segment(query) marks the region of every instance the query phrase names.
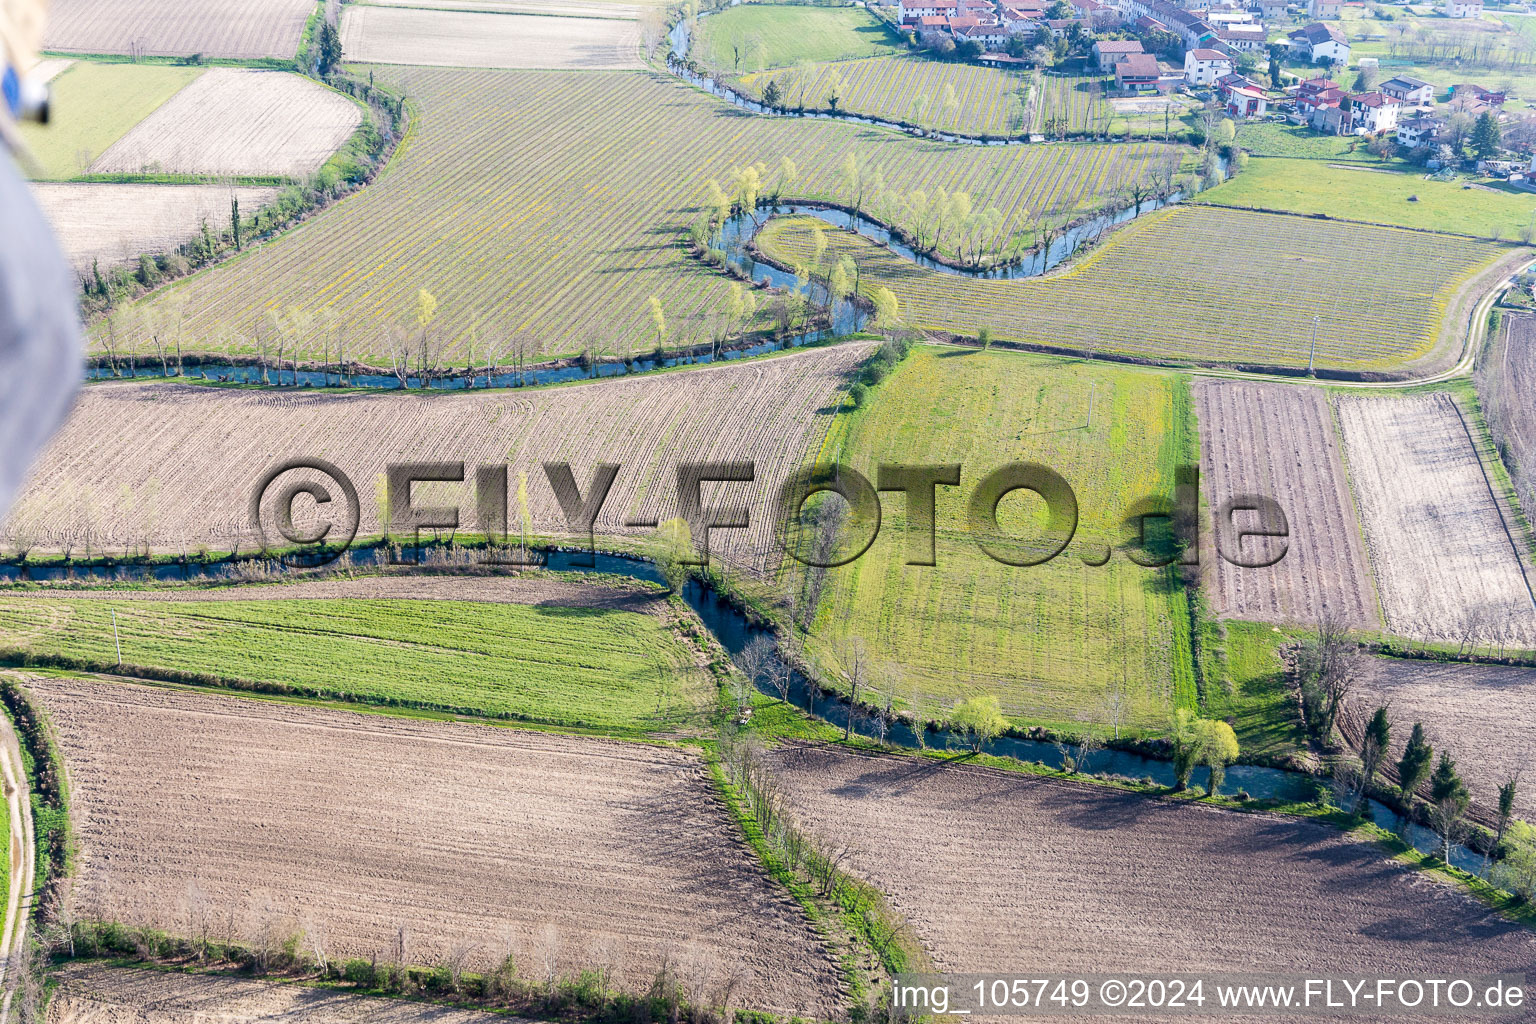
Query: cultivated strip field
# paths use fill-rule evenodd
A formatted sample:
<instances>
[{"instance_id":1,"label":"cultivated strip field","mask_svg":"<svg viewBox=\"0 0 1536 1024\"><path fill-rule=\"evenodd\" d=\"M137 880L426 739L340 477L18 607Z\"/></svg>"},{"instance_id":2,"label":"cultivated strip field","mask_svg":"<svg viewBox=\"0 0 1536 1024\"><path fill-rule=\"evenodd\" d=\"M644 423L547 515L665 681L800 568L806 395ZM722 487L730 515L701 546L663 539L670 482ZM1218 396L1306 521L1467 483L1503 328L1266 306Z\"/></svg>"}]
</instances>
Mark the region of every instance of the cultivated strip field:
<instances>
[{"instance_id":1,"label":"cultivated strip field","mask_svg":"<svg viewBox=\"0 0 1536 1024\"><path fill-rule=\"evenodd\" d=\"M213 231L229 223L232 196L238 196L243 217L269 202L277 195L277 188L206 185L99 184L95 183L47 183L34 185L34 193L56 233L64 253L79 274L89 273L93 259L100 261L103 271L111 265L136 261L140 254L168 252L200 231L205 220Z\"/></svg>"},{"instance_id":2,"label":"cultivated strip field","mask_svg":"<svg viewBox=\"0 0 1536 1024\"><path fill-rule=\"evenodd\" d=\"M740 111L661 75L389 69L378 73L398 83L422 112L410 140L375 183L239 259L176 285L176 302L185 301L188 343L212 350L232 343L217 336L233 328L240 352L256 351L251 334L270 310L333 308L347 333L350 356L388 367L387 331L415 311L419 288L438 299L436 328L455 362L467 357L470 327L478 325L482 354L489 337L534 331L547 354L572 354L594 335L622 352L657 343L647 297L656 294L664 308L670 343L706 332L709 318L728 303L731 283L686 255L677 234L698 217L708 179L729 187L731 168L764 161L772 189L781 155L793 160L799 173L784 194L825 199L840 191L838 167L852 150L883 168L890 189L965 190L976 200L1013 212L1009 230L1024 229L1036 216L1066 217L1110 183L1178 162L1185 150L1157 145L990 148L944 145L833 122L743 117Z\"/></svg>"},{"instance_id":3,"label":"cultivated strip field","mask_svg":"<svg viewBox=\"0 0 1536 1024\"><path fill-rule=\"evenodd\" d=\"M362 111L355 102L309 78L292 73L215 67L172 98L104 152L90 167L92 173L160 172L217 175L280 175L302 178L318 169L361 123Z\"/></svg>"},{"instance_id":4,"label":"cultivated strip field","mask_svg":"<svg viewBox=\"0 0 1536 1024\"><path fill-rule=\"evenodd\" d=\"M485 68L613 69L641 67L638 27L629 20L432 10L414 8L356 5L346 8L342 21L343 48L349 59L376 63Z\"/></svg>"},{"instance_id":5,"label":"cultivated strip field","mask_svg":"<svg viewBox=\"0 0 1536 1024\"><path fill-rule=\"evenodd\" d=\"M722 69L745 71L790 65L802 61L822 61L896 53L902 50L897 36L876 17L858 5L840 6L748 4L729 7L698 20L691 55L705 64Z\"/></svg>"},{"instance_id":6,"label":"cultivated strip field","mask_svg":"<svg viewBox=\"0 0 1536 1024\"><path fill-rule=\"evenodd\" d=\"M1143 498L1171 499L1189 410L1183 383L1160 374L997 351L966 352L919 347L871 396L821 458L837 458L875 480L880 463L962 464L962 486L936 488L937 566L907 566L906 507L898 494L884 496L880 537L860 559L830 571L811 646L833 665L851 637L865 641L880 687L891 686L898 701L909 698L908 686L938 708L975 693L996 695L1005 714L1029 722L1102 724L1104 696L1111 684L1125 687L1124 725L1161 729L1176 703L1193 704L1194 692L1186 669L1180 687L1174 623L1183 616L1182 595L1162 570L1135 565L1119 550L1105 563L1106 549L1126 539L1122 519ZM1072 544L1062 555L1041 566L1008 566L982 553L970 531L966 502L983 477L1011 460L1041 463L1063 475L1075 490L1080 518ZM998 518L1008 536L1039 537L1038 502L1019 494L1005 499Z\"/></svg>"},{"instance_id":7,"label":"cultivated strip field","mask_svg":"<svg viewBox=\"0 0 1536 1024\"><path fill-rule=\"evenodd\" d=\"M1225 617L1311 625L1326 611L1353 628L1379 629L1380 621L1363 543L1326 392L1315 387L1202 380L1193 385L1201 429L1202 481L1211 516L1216 517L1223 504L1241 495L1261 495L1277 501L1287 518L1289 534L1284 557L1271 567L1243 567L1219 555L1214 529L1203 536L1202 562L1215 614ZM1239 560L1260 561L1270 543L1254 537L1232 552ZM1238 529L1258 528L1255 513L1240 513L1235 524Z\"/></svg>"},{"instance_id":8,"label":"cultivated strip field","mask_svg":"<svg viewBox=\"0 0 1536 1024\"><path fill-rule=\"evenodd\" d=\"M1336 402L1351 476L1389 630L1403 636L1443 640L1476 639L1479 643L1501 642L1525 648L1536 646L1536 610L1508 511L1494 497L1457 407L1449 395L1432 394L1392 399L1342 397Z\"/></svg>"},{"instance_id":9,"label":"cultivated strip field","mask_svg":"<svg viewBox=\"0 0 1536 1024\"><path fill-rule=\"evenodd\" d=\"M647 10L659 5L651 0L643 0L639 3L615 2L607 0L517 0L429 0L433 10L459 10L537 14L570 17L637 19ZM422 0L367 0L372 6L423 7Z\"/></svg>"},{"instance_id":10,"label":"cultivated strip field","mask_svg":"<svg viewBox=\"0 0 1536 1024\"><path fill-rule=\"evenodd\" d=\"M1442 236L1198 206L1178 206L1137 219L1061 274L1021 281L976 280L922 269L864 237L829 231L827 261L851 254L862 270L861 289L889 286L898 299L904 319L911 326L973 335L987 327L996 337L1087 351L1225 363L1307 366L1313 317L1319 317L1316 364L1350 370L1400 370L1417 364L1440 365L1438 346L1452 295L1474 275L1509 253L1501 246ZM776 218L757 236L760 249L771 258L790 265L810 263L811 241L806 218ZM1308 284L1324 268L1350 286L1316 296ZM1176 275L1169 272L1169 252L1189 254ZM1422 265L1424 274L1401 275L1394 267ZM1230 249L1235 236L1247 240L1239 252ZM1237 270L1233 258L1249 260Z\"/></svg>"},{"instance_id":11,"label":"cultivated strip field","mask_svg":"<svg viewBox=\"0 0 1536 1024\"><path fill-rule=\"evenodd\" d=\"M1487 414L1491 432L1504 447L1501 452L1528 515L1536 512L1536 409L1528 398L1536 392L1536 317L1528 314L1510 315L1505 313L1506 329L1478 370L1476 378L1480 401Z\"/></svg>"},{"instance_id":12,"label":"cultivated strip field","mask_svg":"<svg viewBox=\"0 0 1536 1024\"><path fill-rule=\"evenodd\" d=\"M46 1024L184 1024L215 1019L221 1024L503 1024L518 1019L496 1014L425 1004L410 1000L363 997L339 991L234 975L197 974L136 968L116 968L84 961L61 964L48 975L59 986L49 997Z\"/></svg>"},{"instance_id":13,"label":"cultivated strip field","mask_svg":"<svg viewBox=\"0 0 1536 1024\"><path fill-rule=\"evenodd\" d=\"M1422 721L1432 744L1451 751L1472 792L1478 813L1485 816L1496 813L1498 786L1517 770L1528 774L1536 756L1536 738L1532 737L1531 723L1536 720L1536 669L1362 657L1353 662L1357 707L1367 714L1376 707L1389 703L1394 723L1391 761L1395 763L1415 721ZM1523 781L1517 789L1516 814L1529 820L1536 816L1536 796Z\"/></svg>"},{"instance_id":14,"label":"cultivated strip field","mask_svg":"<svg viewBox=\"0 0 1536 1024\"><path fill-rule=\"evenodd\" d=\"M568 460L584 495L600 461L622 466L595 526L599 536L649 536L651 527L624 525L631 520L665 521L677 515L677 467L680 462L755 461L756 482L704 485L706 503L750 506L751 529L713 532L711 553L759 570L778 564L770 511L780 484L822 440L832 411L867 346L853 343L746 363L519 393L325 395L218 391L194 386L122 384L87 389L36 471L13 514L13 522L35 521L46 534L92 526L99 539L152 536L154 546L204 543L227 552L238 535L247 551L254 544L246 504L262 471L279 460L311 454L332 461L353 480L360 494L361 537L381 533L374 483L388 464L405 461L463 460L470 482L437 490L438 500L461 506L466 529L474 522L473 466L509 464L509 497L525 472L534 533L565 535L569 528L540 464ZM417 502L434 500L431 488L416 487ZM516 531L517 505L508 497Z\"/></svg>"},{"instance_id":15,"label":"cultivated strip field","mask_svg":"<svg viewBox=\"0 0 1536 1024\"><path fill-rule=\"evenodd\" d=\"M118 601L113 594L67 600L0 595L0 645L100 664L112 664L119 649L126 664L214 676L221 680L277 684L303 695L343 694L369 701L520 719L562 726L645 732L668 730L695 719L709 706L715 690L694 653L672 630L663 601L611 609L589 602L569 607L555 598L532 605L447 598L425 601L358 597L285 599L269 592L254 600L200 597L219 592L181 591L179 600Z\"/></svg>"},{"instance_id":16,"label":"cultivated strip field","mask_svg":"<svg viewBox=\"0 0 1536 1024\"><path fill-rule=\"evenodd\" d=\"M163 0L57 0L50 5L44 40L44 49L77 52L185 56L195 54L219 58L292 58L296 53L304 26L315 5L307 0L201 0L192 12Z\"/></svg>"},{"instance_id":17,"label":"cultivated strip field","mask_svg":"<svg viewBox=\"0 0 1536 1024\"><path fill-rule=\"evenodd\" d=\"M864 756L829 747L784 747L772 754L786 803L809 829L855 849L848 868L883 889L913 925L941 970L994 971L993 965L1027 963L1037 972L1070 974L1088 963L1101 972L1246 971L1404 977L1460 969L1531 972L1536 966L1536 945L1524 927L1506 921L1453 888L1410 875L1373 843L1357 841L1327 827L1290 819L1225 812L1015 774L895 757ZM1179 865L1178 884L1168 884L1168 865Z\"/></svg>"},{"instance_id":18,"label":"cultivated strip field","mask_svg":"<svg viewBox=\"0 0 1536 1024\"><path fill-rule=\"evenodd\" d=\"M57 74L52 84L51 117L49 125L25 124L18 127L37 165L36 177L51 180L69 179L87 172L93 160L178 92L206 72L203 68L75 61Z\"/></svg>"},{"instance_id":19,"label":"cultivated strip field","mask_svg":"<svg viewBox=\"0 0 1536 1024\"><path fill-rule=\"evenodd\" d=\"M80 913L183 930L205 912L218 929L234 914L236 935L249 940L265 927L323 929L335 957L386 955L401 926L408 928L407 961L431 964L466 944L480 969L510 954L537 974L549 958L561 976L606 965L628 990L645 990L666 956L683 979L706 978L710 994L735 975L744 1005L822 1019L837 1012L837 969L798 906L762 873L735 831L696 755L680 749L219 698L88 680L39 679L30 684L54 721L71 781L71 807L80 848L75 896ZM204 899L187 903L194 882Z\"/></svg>"}]
</instances>

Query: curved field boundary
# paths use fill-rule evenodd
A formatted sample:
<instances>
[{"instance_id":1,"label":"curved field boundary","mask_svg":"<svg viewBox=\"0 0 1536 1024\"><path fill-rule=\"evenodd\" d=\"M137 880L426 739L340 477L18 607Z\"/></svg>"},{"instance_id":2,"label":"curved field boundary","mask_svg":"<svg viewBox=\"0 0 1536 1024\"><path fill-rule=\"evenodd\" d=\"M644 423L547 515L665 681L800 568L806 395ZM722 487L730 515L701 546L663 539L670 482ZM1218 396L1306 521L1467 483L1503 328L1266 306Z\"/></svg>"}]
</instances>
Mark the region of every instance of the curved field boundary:
<instances>
[{"instance_id":1,"label":"curved field boundary","mask_svg":"<svg viewBox=\"0 0 1536 1024\"><path fill-rule=\"evenodd\" d=\"M1308 367L1314 316L1319 320L1316 364L1351 375L1399 373L1438 368L1453 360L1445 343L1459 291L1506 256L1504 247L1393 229L1364 229L1308 219L1204 207L1177 206L1138 218L1065 271L1023 281L976 280L925 270L867 239L840 232L828 234L827 260L850 254L861 267L864 292L884 284L896 294L904 321L917 328L972 335L987 328L994 336L1051 351L1168 363L1186 361L1242 368ZM777 263L802 266L812 261L809 233L799 219L771 220L756 237L762 252ZM1339 284L1319 290L1320 273ZM1401 265L1419 266L1421 274L1402 275Z\"/></svg>"},{"instance_id":2,"label":"curved field boundary","mask_svg":"<svg viewBox=\"0 0 1536 1024\"><path fill-rule=\"evenodd\" d=\"M236 941L302 930L324 936L334 958L388 956L401 926L407 928L406 962L431 964L461 948L472 971L496 965L509 953L528 975L541 976L547 963L562 977L605 966L627 991L645 991L666 957L679 976L713 993L734 975L741 1006L822 1020L839 1013L838 969L799 906L764 874L716 797L705 765L689 750L461 724L390 718L85 680L38 679L31 688L53 720L70 773L79 857L74 899L81 916L141 922L180 932L201 916L221 927L233 916Z\"/></svg>"},{"instance_id":3,"label":"curved field boundary","mask_svg":"<svg viewBox=\"0 0 1536 1024\"><path fill-rule=\"evenodd\" d=\"M826 121L749 117L667 76L387 68L377 76L408 93L417 111L411 136L374 183L234 261L195 275L143 304L149 309L184 301L186 350L251 355L260 350L253 333L271 311L335 312L351 360L389 366L389 331L414 314L419 289L438 299L436 330L444 363L463 366L473 341L479 359L492 341L526 331L542 344L538 358L574 354L595 338L611 353L650 351L658 340L647 302L655 294L664 308L669 346L704 339L728 303L733 282L689 258L678 238L697 217L707 180L729 185L732 168L761 161L768 167L769 191L777 186L779 157L791 158L799 172L783 195L824 201L840 198L839 166L850 151L881 167L891 191L957 189L1011 214L1005 230L1018 232L1043 215L1059 221L1096 206L1103 191L1156 166L1175 167L1188 150L1158 144L1052 147L962 147ZM320 328L298 329L301 360L320 357ZM150 345L145 330L128 330L123 344ZM763 298L756 325L767 326L769 301Z\"/></svg>"},{"instance_id":4,"label":"curved field boundary","mask_svg":"<svg viewBox=\"0 0 1536 1024\"><path fill-rule=\"evenodd\" d=\"M0 1007L0 1024L8 1019L15 989L14 983L7 984L6 979L13 962L24 950L33 897L36 847L32 818L30 792L20 746L12 724L7 716L0 712L0 771L3 775L9 824L9 889L4 914L3 932L0 936L0 984L6 987Z\"/></svg>"}]
</instances>

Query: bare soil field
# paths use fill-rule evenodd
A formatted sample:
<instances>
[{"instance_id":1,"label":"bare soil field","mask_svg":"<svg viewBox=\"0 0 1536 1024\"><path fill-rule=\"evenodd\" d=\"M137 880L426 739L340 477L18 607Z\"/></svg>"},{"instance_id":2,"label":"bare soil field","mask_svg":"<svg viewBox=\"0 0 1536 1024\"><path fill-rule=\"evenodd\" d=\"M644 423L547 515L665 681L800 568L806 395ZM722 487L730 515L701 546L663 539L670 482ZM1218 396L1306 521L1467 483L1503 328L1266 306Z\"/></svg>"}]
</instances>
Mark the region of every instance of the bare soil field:
<instances>
[{"instance_id":1,"label":"bare soil field","mask_svg":"<svg viewBox=\"0 0 1536 1024\"><path fill-rule=\"evenodd\" d=\"M1398 758L1415 721L1422 722L1433 745L1451 752L1474 797L1474 813L1487 817L1497 811L1497 789L1514 771L1523 769L1528 777L1536 756L1536 740L1531 727L1536 720L1536 669L1363 657L1354 662L1357 694L1351 701L1366 715L1382 704L1389 704L1394 722L1392 762ZM1528 782L1517 787L1517 814L1529 820L1536 818L1536 795Z\"/></svg>"},{"instance_id":2,"label":"bare soil field","mask_svg":"<svg viewBox=\"0 0 1536 1024\"><path fill-rule=\"evenodd\" d=\"M224 1024L436 1024L521 1024L519 1018L398 999L371 998L338 991L228 974L197 974L107 966L99 962L66 962L49 976L59 984L49 1000L46 1024L185 1024L190 1021Z\"/></svg>"},{"instance_id":3,"label":"bare soil field","mask_svg":"<svg viewBox=\"0 0 1536 1024\"><path fill-rule=\"evenodd\" d=\"M660 5L653 3L631 3L614 0L368 0L369 4L375 6L430 7L435 10L452 10L550 15L570 17L611 18L630 20L638 19L645 11Z\"/></svg>"},{"instance_id":4,"label":"bare soil field","mask_svg":"<svg viewBox=\"0 0 1536 1024\"><path fill-rule=\"evenodd\" d=\"M1202 564L1216 615L1267 622L1312 624L1326 608L1357 628L1379 628L1380 622L1360 532L1326 393L1315 387L1205 380L1196 382L1194 390L1201 434L1202 481L1213 518L1224 503L1240 495L1261 495L1276 500L1286 514L1290 534L1284 558L1272 566L1252 568L1232 564L1218 554L1215 528L1202 537ZM1258 560L1270 542L1250 538L1241 545L1241 557ZM1255 513L1239 513L1236 526L1250 529L1258 526Z\"/></svg>"},{"instance_id":5,"label":"bare soil field","mask_svg":"<svg viewBox=\"0 0 1536 1024\"><path fill-rule=\"evenodd\" d=\"M949 766L908 757L859 755L835 748L801 745L782 748L772 756L788 805L807 827L855 849L848 868L884 890L911 922L941 970L961 972L995 971L1018 964L1043 973L1099 972L1244 971L1412 976L1444 970L1521 971L1536 969L1536 936L1453 889L1407 872L1377 846L1301 820L1168 803L1099 788L968 766Z\"/></svg>"},{"instance_id":6,"label":"bare soil field","mask_svg":"<svg viewBox=\"0 0 1536 1024\"><path fill-rule=\"evenodd\" d=\"M306 77L294 73L233 68L213 68L192 82L106 150L90 167L91 173L123 173L156 172L219 175L281 175L300 178L316 171L361 123L362 112L354 101Z\"/></svg>"},{"instance_id":7,"label":"bare soil field","mask_svg":"<svg viewBox=\"0 0 1536 1024\"><path fill-rule=\"evenodd\" d=\"M305 580L297 582L193 588L175 586L143 589L99 588L66 589L61 587L8 591L6 595L44 599L67 598L91 599L109 596L114 600L169 601L231 601L309 599L365 599L465 601L632 611L666 617L667 605L661 593L636 587L610 586L538 576L438 576L404 574Z\"/></svg>"},{"instance_id":8,"label":"bare soil field","mask_svg":"<svg viewBox=\"0 0 1536 1024\"><path fill-rule=\"evenodd\" d=\"M1506 315L1504 332L1478 367L1475 377L1481 403L1487 414L1490 428L1516 487L1522 505L1528 516L1536 511L1536 408L1529 399L1536 391L1536 317L1530 314Z\"/></svg>"},{"instance_id":9,"label":"bare soil field","mask_svg":"<svg viewBox=\"0 0 1536 1024\"><path fill-rule=\"evenodd\" d=\"M55 229L65 254L78 274L89 274L93 260L99 260L103 270L112 265L136 261L140 254L169 251L198 232L205 219L212 228L229 222L231 193L238 196L243 215L254 211L276 197L276 188L201 185L107 184L96 183L35 183L33 189L44 212Z\"/></svg>"},{"instance_id":10,"label":"bare soil field","mask_svg":"<svg viewBox=\"0 0 1536 1024\"><path fill-rule=\"evenodd\" d=\"M50 7L43 48L69 52L185 56L197 54L212 58L292 58L296 53L305 22L315 5L304 0L201 0L191 12L181 5L155 0L54 0Z\"/></svg>"},{"instance_id":11,"label":"bare soil field","mask_svg":"<svg viewBox=\"0 0 1536 1024\"><path fill-rule=\"evenodd\" d=\"M1483 643L1504 643L1527 648L1536 646L1536 610L1510 514L1492 492L1467 429L1452 398L1442 393L1389 399L1342 397L1337 404L1349 469L1388 628L1396 634L1415 638L1457 641L1468 635Z\"/></svg>"},{"instance_id":12,"label":"bare soil field","mask_svg":"<svg viewBox=\"0 0 1536 1024\"><path fill-rule=\"evenodd\" d=\"M353 5L345 9L342 21L342 45L349 59L390 64L513 69L602 69L641 68L638 25L622 19L580 17L574 18L475 11L448 11L413 8Z\"/></svg>"},{"instance_id":13,"label":"bare soil field","mask_svg":"<svg viewBox=\"0 0 1536 1024\"><path fill-rule=\"evenodd\" d=\"M736 977L739 1005L822 1018L838 1012L838 969L797 904L762 874L715 795L702 762L686 750L477 726L420 721L190 694L83 679L37 679L30 684L53 719L70 777L79 856L75 898L79 913L186 932L202 923L250 942L295 932L323 937L333 957L386 955L405 927L407 961L432 964L460 949L481 969L512 953L526 977L608 966L627 989L644 989L667 957L694 992L718 998L718 987Z\"/></svg>"},{"instance_id":14,"label":"bare soil field","mask_svg":"<svg viewBox=\"0 0 1536 1024\"><path fill-rule=\"evenodd\" d=\"M678 463L753 460L756 481L702 485L706 505L748 505L751 528L713 531L710 552L757 570L778 564L771 511L780 485L822 439L835 404L868 346L856 343L794 353L770 359L526 392L327 395L292 392L225 391L190 385L114 383L85 389L64 427L37 463L10 520L42 537L91 532L98 548L135 537L159 546L230 550L236 536L247 551L254 545L247 504L262 472L279 461L311 455L331 461L350 477L359 493L360 536L381 534L377 486L388 463L463 460L467 483L415 486L415 502L459 505L466 529L475 521L474 466L509 464L509 514L516 523L519 474L525 474L534 533L565 535L570 531L541 463L568 460L584 496L598 462L621 466L595 527L600 536L648 536L655 530L639 521L663 522L676 516Z\"/></svg>"}]
</instances>

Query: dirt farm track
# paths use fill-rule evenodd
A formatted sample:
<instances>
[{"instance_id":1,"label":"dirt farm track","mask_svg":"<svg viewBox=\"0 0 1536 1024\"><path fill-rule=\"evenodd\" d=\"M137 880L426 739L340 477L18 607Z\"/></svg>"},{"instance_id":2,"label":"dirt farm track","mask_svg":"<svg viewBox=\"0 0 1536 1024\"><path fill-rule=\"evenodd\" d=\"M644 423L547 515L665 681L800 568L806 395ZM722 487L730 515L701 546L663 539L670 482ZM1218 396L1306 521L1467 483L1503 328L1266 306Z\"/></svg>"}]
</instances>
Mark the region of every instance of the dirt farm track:
<instances>
[{"instance_id":1,"label":"dirt farm track","mask_svg":"<svg viewBox=\"0 0 1536 1024\"><path fill-rule=\"evenodd\" d=\"M528 977L607 965L629 990L646 988L665 956L686 985L713 998L733 978L744 1005L818 1018L837 1013L838 970L797 904L765 877L739 840L697 757L681 749L318 709L86 680L38 680L30 684L55 723L69 774L80 853L75 900L79 913L186 932L207 921L215 936L229 931L248 942L300 930L325 940L333 957L388 955L402 927L407 935L406 961L430 964L461 950L472 969L497 963L510 952Z\"/></svg>"},{"instance_id":2,"label":"dirt farm track","mask_svg":"<svg viewBox=\"0 0 1536 1024\"><path fill-rule=\"evenodd\" d=\"M1049 973L1223 971L1430 976L1437 970L1518 971L1536 979L1536 934L1504 920L1455 889L1413 874L1390 860L1379 846L1306 821L1188 806L988 769L949 766L914 758L855 754L833 747L803 745L780 748L771 755L788 804L807 827L856 850L849 868L885 891L910 920L941 970L960 972L1031 970Z\"/></svg>"}]
</instances>

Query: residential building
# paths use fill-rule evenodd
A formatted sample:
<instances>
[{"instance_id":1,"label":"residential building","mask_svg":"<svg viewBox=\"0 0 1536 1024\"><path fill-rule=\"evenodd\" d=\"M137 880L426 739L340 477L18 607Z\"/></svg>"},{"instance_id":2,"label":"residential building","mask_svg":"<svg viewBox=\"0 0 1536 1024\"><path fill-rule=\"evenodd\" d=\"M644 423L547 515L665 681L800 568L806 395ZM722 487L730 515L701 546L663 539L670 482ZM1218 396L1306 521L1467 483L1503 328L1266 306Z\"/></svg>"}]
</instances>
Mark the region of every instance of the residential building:
<instances>
[{"instance_id":1,"label":"residential building","mask_svg":"<svg viewBox=\"0 0 1536 1024\"><path fill-rule=\"evenodd\" d=\"M1401 104L1380 92L1371 92L1350 97L1349 111L1351 120L1350 129L1355 135L1375 135L1394 130L1397 125Z\"/></svg>"},{"instance_id":2,"label":"residential building","mask_svg":"<svg viewBox=\"0 0 1536 1024\"><path fill-rule=\"evenodd\" d=\"M1288 43L1292 53L1315 64L1348 63L1350 48L1345 36L1335 27L1316 22L1289 34Z\"/></svg>"},{"instance_id":3,"label":"residential building","mask_svg":"<svg viewBox=\"0 0 1536 1024\"><path fill-rule=\"evenodd\" d=\"M1382 83L1379 88L1382 93L1397 100L1403 107L1413 109L1427 109L1433 107L1434 88L1430 83L1408 76L1396 76Z\"/></svg>"},{"instance_id":4,"label":"residential building","mask_svg":"<svg viewBox=\"0 0 1536 1024\"><path fill-rule=\"evenodd\" d=\"M1040 14L1027 13L1014 8L1004 7L1001 14L1001 23L1005 30L1011 34L1023 34L1032 36L1039 31Z\"/></svg>"},{"instance_id":5,"label":"residential building","mask_svg":"<svg viewBox=\"0 0 1536 1024\"><path fill-rule=\"evenodd\" d=\"M1235 68L1235 62L1233 58L1217 50L1204 48L1198 48L1184 52L1184 79L1189 85L1200 87L1214 85L1217 80L1232 73Z\"/></svg>"},{"instance_id":6,"label":"residential building","mask_svg":"<svg viewBox=\"0 0 1536 1024\"><path fill-rule=\"evenodd\" d=\"M1113 66L1118 90L1129 92L1148 92L1157 90L1160 76L1160 71L1157 60L1153 55L1144 53L1134 53L1125 56Z\"/></svg>"},{"instance_id":7,"label":"residential building","mask_svg":"<svg viewBox=\"0 0 1536 1024\"><path fill-rule=\"evenodd\" d=\"M899 17L902 22L914 22L921 17L946 17L957 13L959 6L958 0L900 0L898 7Z\"/></svg>"},{"instance_id":8,"label":"residential building","mask_svg":"<svg viewBox=\"0 0 1536 1024\"><path fill-rule=\"evenodd\" d=\"M1448 17L1454 19L1478 19L1482 18L1484 10L1483 0L1445 0L1443 10Z\"/></svg>"},{"instance_id":9,"label":"residential building","mask_svg":"<svg viewBox=\"0 0 1536 1024\"><path fill-rule=\"evenodd\" d=\"M1414 149L1437 145L1440 137L1446 127L1446 122L1440 118L1421 116L1400 121L1396 130L1396 140L1402 147Z\"/></svg>"},{"instance_id":10,"label":"residential building","mask_svg":"<svg viewBox=\"0 0 1536 1024\"><path fill-rule=\"evenodd\" d=\"M1261 25L1232 24L1216 27L1216 38L1219 43L1236 51L1261 51L1267 48L1268 31Z\"/></svg>"},{"instance_id":11,"label":"residential building","mask_svg":"<svg viewBox=\"0 0 1536 1024\"><path fill-rule=\"evenodd\" d=\"M1343 0L1308 0L1307 7L1308 17L1315 20L1337 19L1340 15Z\"/></svg>"},{"instance_id":12,"label":"residential building","mask_svg":"<svg viewBox=\"0 0 1536 1024\"><path fill-rule=\"evenodd\" d=\"M953 33L957 40L963 38L980 45L983 50L1000 50L1008 47L1009 33L999 25L978 25L957 30Z\"/></svg>"},{"instance_id":13,"label":"residential building","mask_svg":"<svg viewBox=\"0 0 1536 1024\"><path fill-rule=\"evenodd\" d=\"M1267 111L1267 95L1265 91L1253 84L1245 85L1232 84L1224 88L1223 97L1229 117L1236 119L1245 119L1264 115Z\"/></svg>"},{"instance_id":14,"label":"residential building","mask_svg":"<svg viewBox=\"0 0 1536 1024\"><path fill-rule=\"evenodd\" d=\"M1314 110L1308 121L1312 128L1324 134L1335 135L1341 135L1349 133L1350 119L1350 113L1338 106L1320 107Z\"/></svg>"},{"instance_id":15,"label":"residential building","mask_svg":"<svg viewBox=\"0 0 1536 1024\"><path fill-rule=\"evenodd\" d=\"M1110 71L1118 61L1132 54L1140 54L1144 52L1141 42L1137 40L1099 40L1092 44L1092 54L1100 71Z\"/></svg>"},{"instance_id":16,"label":"residential building","mask_svg":"<svg viewBox=\"0 0 1536 1024\"><path fill-rule=\"evenodd\" d=\"M1258 9L1262 20L1267 21L1285 20L1289 15L1289 4L1284 0L1259 0Z\"/></svg>"}]
</instances>

